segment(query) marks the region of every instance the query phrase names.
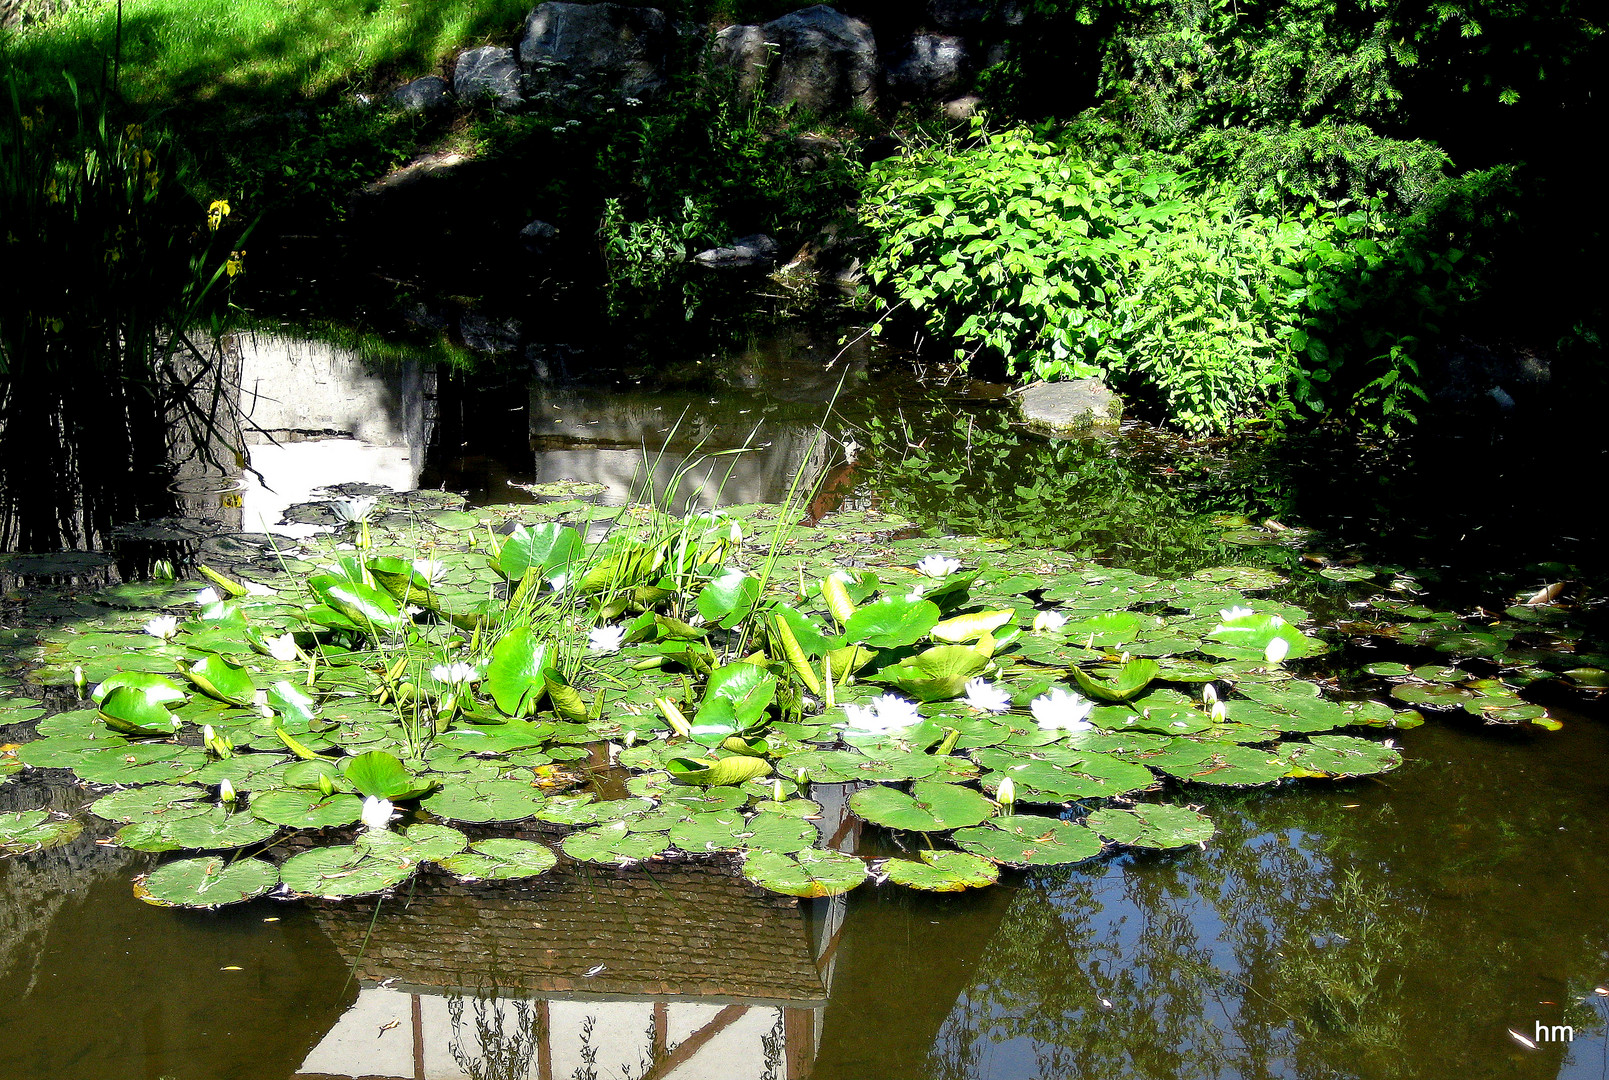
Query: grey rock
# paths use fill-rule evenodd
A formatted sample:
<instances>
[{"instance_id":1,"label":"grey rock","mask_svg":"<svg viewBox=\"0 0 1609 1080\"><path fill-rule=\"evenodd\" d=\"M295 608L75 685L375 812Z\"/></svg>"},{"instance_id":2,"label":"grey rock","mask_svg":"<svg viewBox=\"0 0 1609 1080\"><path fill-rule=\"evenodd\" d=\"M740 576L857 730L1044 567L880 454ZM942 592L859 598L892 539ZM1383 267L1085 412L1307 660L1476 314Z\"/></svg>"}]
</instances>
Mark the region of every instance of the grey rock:
<instances>
[{"instance_id":1,"label":"grey rock","mask_svg":"<svg viewBox=\"0 0 1609 1080\"><path fill-rule=\"evenodd\" d=\"M857 106L870 109L876 106L876 86L880 70L874 35L866 22L843 15L829 6L818 5L788 14L761 27L764 42L775 45L776 54L769 67L767 103L778 106L796 105L819 114L828 114Z\"/></svg>"},{"instance_id":2,"label":"grey rock","mask_svg":"<svg viewBox=\"0 0 1609 1080\"><path fill-rule=\"evenodd\" d=\"M947 119L958 122L968 120L978 113L982 100L978 95L965 95L945 102L941 105L941 111Z\"/></svg>"},{"instance_id":3,"label":"grey rock","mask_svg":"<svg viewBox=\"0 0 1609 1080\"><path fill-rule=\"evenodd\" d=\"M557 228L548 222L538 219L530 222L520 230L519 236L522 247L529 254L540 257L548 254L558 234Z\"/></svg>"},{"instance_id":4,"label":"grey rock","mask_svg":"<svg viewBox=\"0 0 1609 1080\"><path fill-rule=\"evenodd\" d=\"M495 318L475 312L466 312L460 317L459 330L466 347L476 352L494 354L513 352L518 348L522 332L520 320Z\"/></svg>"},{"instance_id":5,"label":"grey rock","mask_svg":"<svg viewBox=\"0 0 1609 1080\"><path fill-rule=\"evenodd\" d=\"M768 269L775 265L777 250L777 243L767 234L754 234L735 239L730 246L713 248L700 252L693 257L694 262L711 269L723 270Z\"/></svg>"},{"instance_id":6,"label":"grey rock","mask_svg":"<svg viewBox=\"0 0 1609 1080\"><path fill-rule=\"evenodd\" d=\"M972 59L964 41L959 36L916 33L907 40L898 51L887 72L888 89L898 101L937 101L955 97L970 80L973 69Z\"/></svg>"},{"instance_id":7,"label":"grey rock","mask_svg":"<svg viewBox=\"0 0 1609 1080\"><path fill-rule=\"evenodd\" d=\"M455 65L453 87L458 98L467 103L490 99L496 108L507 110L518 109L522 103L520 88L520 71L512 49L504 47L487 46L460 52Z\"/></svg>"},{"instance_id":8,"label":"grey rock","mask_svg":"<svg viewBox=\"0 0 1609 1080\"><path fill-rule=\"evenodd\" d=\"M943 30L976 32L988 18L988 7L977 0L929 0L927 7L928 16L932 24Z\"/></svg>"},{"instance_id":9,"label":"grey rock","mask_svg":"<svg viewBox=\"0 0 1609 1080\"><path fill-rule=\"evenodd\" d=\"M766 73L772 61L772 46L768 44L763 27L751 24L741 24L726 27L717 32L712 40L710 54L714 62L732 69L738 93L747 98L759 93L764 83Z\"/></svg>"},{"instance_id":10,"label":"grey rock","mask_svg":"<svg viewBox=\"0 0 1609 1080\"><path fill-rule=\"evenodd\" d=\"M1018 395L1018 403L1024 420L1030 427L1055 435L1072 435L1101 430L1115 430L1121 421L1122 411L1121 399L1097 379L1082 379L1063 382L1039 383L1029 386Z\"/></svg>"},{"instance_id":11,"label":"grey rock","mask_svg":"<svg viewBox=\"0 0 1609 1080\"><path fill-rule=\"evenodd\" d=\"M519 48L519 60L526 73L524 86L527 99L548 94L556 105L575 105L586 95L599 91L615 98L649 99L659 96L667 87L666 63L673 34L661 10L610 3L586 4L550 2L539 5L529 14Z\"/></svg>"},{"instance_id":12,"label":"grey rock","mask_svg":"<svg viewBox=\"0 0 1609 1080\"><path fill-rule=\"evenodd\" d=\"M411 81L392 91L388 98L392 104L406 111L429 111L448 106L452 101L451 87L443 78L433 75L427 75Z\"/></svg>"}]
</instances>

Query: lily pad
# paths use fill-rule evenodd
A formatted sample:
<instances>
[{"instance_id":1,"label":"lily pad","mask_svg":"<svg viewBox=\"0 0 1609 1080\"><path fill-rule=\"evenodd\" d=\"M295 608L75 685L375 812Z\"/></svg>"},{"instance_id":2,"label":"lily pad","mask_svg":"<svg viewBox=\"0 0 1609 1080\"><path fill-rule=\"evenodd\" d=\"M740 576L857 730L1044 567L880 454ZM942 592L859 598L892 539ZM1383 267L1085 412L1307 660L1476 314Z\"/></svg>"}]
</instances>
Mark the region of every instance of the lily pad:
<instances>
[{"instance_id":1,"label":"lily pad","mask_svg":"<svg viewBox=\"0 0 1609 1080\"><path fill-rule=\"evenodd\" d=\"M561 846L565 854L576 860L605 864L627 865L657 856L670 846L670 840L663 833L629 832L624 821L575 832L565 838Z\"/></svg>"},{"instance_id":2,"label":"lily pad","mask_svg":"<svg viewBox=\"0 0 1609 1080\"><path fill-rule=\"evenodd\" d=\"M0 813L0 857L59 847L77 838L82 832L83 824L75 818L56 818L47 810L38 810Z\"/></svg>"},{"instance_id":3,"label":"lily pad","mask_svg":"<svg viewBox=\"0 0 1609 1080\"><path fill-rule=\"evenodd\" d=\"M1053 818L1034 815L1009 815L996 818L982 826L959 830L952 838L956 845L966 851L1004 864L1020 866L1040 866L1076 863L1100 854L1103 846L1099 837L1085 826Z\"/></svg>"},{"instance_id":4,"label":"lily pad","mask_svg":"<svg viewBox=\"0 0 1609 1080\"><path fill-rule=\"evenodd\" d=\"M809 849L793 854L759 850L748 852L744 857L742 871L746 879L773 892L804 898L828 897L848 892L863 882L869 873L867 866L859 859L830 850Z\"/></svg>"},{"instance_id":5,"label":"lily pad","mask_svg":"<svg viewBox=\"0 0 1609 1080\"><path fill-rule=\"evenodd\" d=\"M477 783L463 782L451 783L421 803L421 808L446 819L469 822L506 822L523 820L534 816L543 805L544 797L527 782L509 780L496 780Z\"/></svg>"},{"instance_id":6,"label":"lily pad","mask_svg":"<svg viewBox=\"0 0 1609 1080\"><path fill-rule=\"evenodd\" d=\"M1216 832L1213 823L1203 815L1186 807L1176 805L1140 803L1129 809L1105 808L1091 812L1086 823L1091 829L1110 840L1132 847L1167 849L1204 843Z\"/></svg>"},{"instance_id":7,"label":"lily pad","mask_svg":"<svg viewBox=\"0 0 1609 1080\"><path fill-rule=\"evenodd\" d=\"M904 859L889 859L882 865L889 881L906 887L928 892L954 892L991 885L998 879L999 871L995 863L985 858L962 851L934 850L919 851L920 862Z\"/></svg>"},{"instance_id":8,"label":"lily pad","mask_svg":"<svg viewBox=\"0 0 1609 1080\"><path fill-rule=\"evenodd\" d=\"M168 863L135 881L134 895L153 906L211 909L248 900L264 894L280 881L280 871L271 864L257 859L244 859L231 862L223 856L207 856Z\"/></svg>"},{"instance_id":9,"label":"lily pad","mask_svg":"<svg viewBox=\"0 0 1609 1080\"><path fill-rule=\"evenodd\" d=\"M1400 752L1390 744L1351 736L1329 735L1312 737L1307 742L1287 744L1294 775L1307 776L1346 777L1374 774L1395 769L1402 761Z\"/></svg>"},{"instance_id":10,"label":"lily pad","mask_svg":"<svg viewBox=\"0 0 1609 1080\"><path fill-rule=\"evenodd\" d=\"M394 886L406 880L415 872L416 865L387 858L355 844L318 848L293 856L280 867L280 875L288 888L299 894L337 899L372 894Z\"/></svg>"},{"instance_id":11,"label":"lily pad","mask_svg":"<svg viewBox=\"0 0 1609 1080\"><path fill-rule=\"evenodd\" d=\"M850 800L850 809L863 819L888 828L927 832L944 831L978 824L994 814L994 804L974 790L956 785L929 781L916 781L910 795L887 786L874 786L855 793Z\"/></svg>"},{"instance_id":12,"label":"lily pad","mask_svg":"<svg viewBox=\"0 0 1609 1080\"><path fill-rule=\"evenodd\" d=\"M557 857L551 849L541 843L511 838L492 838L471 843L469 850L442 860L439 864L445 870L465 880L507 880L532 877L542 874L556 865Z\"/></svg>"},{"instance_id":13,"label":"lily pad","mask_svg":"<svg viewBox=\"0 0 1609 1080\"><path fill-rule=\"evenodd\" d=\"M363 801L355 795L341 793L325 796L321 792L295 789L275 789L254 794L249 805L252 814L265 821L293 828L316 828L346 826L357 822L361 817Z\"/></svg>"}]
</instances>

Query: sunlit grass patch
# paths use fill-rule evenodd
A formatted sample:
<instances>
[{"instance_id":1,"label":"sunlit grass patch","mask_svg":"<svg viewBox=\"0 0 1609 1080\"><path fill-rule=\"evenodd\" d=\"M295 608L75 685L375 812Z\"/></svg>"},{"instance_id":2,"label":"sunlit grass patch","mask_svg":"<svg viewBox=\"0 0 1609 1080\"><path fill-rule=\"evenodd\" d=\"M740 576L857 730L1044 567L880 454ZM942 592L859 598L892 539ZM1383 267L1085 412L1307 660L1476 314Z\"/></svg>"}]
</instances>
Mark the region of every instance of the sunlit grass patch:
<instances>
[{"instance_id":1,"label":"sunlit grass patch","mask_svg":"<svg viewBox=\"0 0 1609 1080\"><path fill-rule=\"evenodd\" d=\"M212 100L242 93L318 97L350 85L368 85L380 77L404 77L428 72L461 47L516 33L529 0L124 0L120 86L129 98L154 103L177 100ZM100 0L17 36L7 48L15 66L37 80L50 80L65 69L84 79L97 78L116 50L117 3Z\"/></svg>"}]
</instances>

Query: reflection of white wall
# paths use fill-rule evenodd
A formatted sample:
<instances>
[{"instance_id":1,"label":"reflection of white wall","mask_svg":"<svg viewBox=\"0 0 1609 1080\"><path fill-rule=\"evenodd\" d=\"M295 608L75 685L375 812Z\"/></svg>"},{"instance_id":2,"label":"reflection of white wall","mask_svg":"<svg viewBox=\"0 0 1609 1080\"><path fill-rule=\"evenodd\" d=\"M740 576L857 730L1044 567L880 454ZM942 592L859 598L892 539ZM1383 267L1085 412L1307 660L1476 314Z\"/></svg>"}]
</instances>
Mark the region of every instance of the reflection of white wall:
<instances>
[{"instance_id":1,"label":"reflection of white wall","mask_svg":"<svg viewBox=\"0 0 1609 1080\"><path fill-rule=\"evenodd\" d=\"M246 436L250 467L262 476L246 474L241 527L248 531L276 531L305 536L312 527L274 527L286 507L309 499L314 488L349 482L382 484L403 491L417 487L431 428L428 378L416 361L384 368L365 364L356 352L321 342L258 334L238 338L242 386L241 407L250 422Z\"/></svg>"},{"instance_id":2,"label":"reflection of white wall","mask_svg":"<svg viewBox=\"0 0 1609 1080\"><path fill-rule=\"evenodd\" d=\"M412 1078L414 1055L411 994L377 988L360 990L358 998L302 1064L300 1072L351 1076L366 1075Z\"/></svg>"},{"instance_id":3,"label":"reflection of white wall","mask_svg":"<svg viewBox=\"0 0 1609 1080\"><path fill-rule=\"evenodd\" d=\"M264 334L248 334L238 338L241 362L241 408L253 426L269 431L349 436L376 445L417 445L427 422L424 409L425 377L417 361L382 367L365 363L358 353L329 343Z\"/></svg>"},{"instance_id":4,"label":"reflection of white wall","mask_svg":"<svg viewBox=\"0 0 1609 1080\"><path fill-rule=\"evenodd\" d=\"M242 494L242 528L247 531L271 531L300 537L318 531L313 526L274 526L289 505L310 500L313 489L333 484L355 482L382 484L403 492L416 487L423 460L406 446L375 446L352 439L321 439L308 441L248 446L249 465L261 475L262 479L248 472Z\"/></svg>"},{"instance_id":5,"label":"reflection of white wall","mask_svg":"<svg viewBox=\"0 0 1609 1080\"><path fill-rule=\"evenodd\" d=\"M300 1074L440 1080L471 1080L465 1063L501 1080L547 1080L587 1074L587 1047L598 1077L641 1076L649 1069L656 1080L761 1080L768 1072L765 1041L780 1035L773 1047L775 1075L803 1075L796 1071L813 1057L817 1016L800 1032L806 1060L784 1068L786 1037L782 1007L681 1001L486 999L418 995L374 987L361 990L357 1001L301 1064ZM502 1045L486 1045L483 1036L501 1031ZM546 1010L547 1038L542 1043L540 1013ZM819 1011L798 1009L799 1018ZM656 1024L665 1029L655 1039Z\"/></svg>"}]
</instances>

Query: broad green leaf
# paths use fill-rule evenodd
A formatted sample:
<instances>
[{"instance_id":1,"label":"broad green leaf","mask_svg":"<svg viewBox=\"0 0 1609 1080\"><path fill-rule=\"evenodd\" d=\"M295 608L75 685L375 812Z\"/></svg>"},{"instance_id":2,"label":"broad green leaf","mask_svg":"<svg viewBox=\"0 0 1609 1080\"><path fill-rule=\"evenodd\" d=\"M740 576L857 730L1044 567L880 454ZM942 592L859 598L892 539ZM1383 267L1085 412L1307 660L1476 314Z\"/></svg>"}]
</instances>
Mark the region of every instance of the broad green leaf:
<instances>
[{"instance_id":1,"label":"broad green leaf","mask_svg":"<svg viewBox=\"0 0 1609 1080\"><path fill-rule=\"evenodd\" d=\"M845 627L845 639L851 643L867 645L877 649L903 647L914 643L929 633L939 623L941 614L938 607L928 600L898 596L883 598L857 608Z\"/></svg>"},{"instance_id":2,"label":"broad green leaf","mask_svg":"<svg viewBox=\"0 0 1609 1080\"><path fill-rule=\"evenodd\" d=\"M1102 849L1101 839L1087 827L1053 818L1031 815L1009 815L996 818L982 826L958 830L951 839L962 849L1004 864L1020 866L1060 865L1079 862L1099 854Z\"/></svg>"},{"instance_id":3,"label":"broad green leaf","mask_svg":"<svg viewBox=\"0 0 1609 1080\"><path fill-rule=\"evenodd\" d=\"M700 786L726 786L740 784L755 778L770 775L772 771L771 764L762 758L743 755L735 755L717 760L679 757L668 760L665 766L677 783Z\"/></svg>"},{"instance_id":4,"label":"broad green leaf","mask_svg":"<svg viewBox=\"0 0 1609 1080\"><path fill-rule=\"evenodd\" d=\"M1094 811L1087 819L1087 825L1102 836L1126 846L1165 849L1205 843L1216 832L1213 823L1203 815L1187 807L1175 805L1139 803L1129 809L1105 808Z\"/></svg>"},{"instance_id":5,"label":"broad green leaf","mask_svg":"<svg viewBox=\"0 0 1609 1080\"><path fill-rule=\"evenodd\" d=\"M206 656L186 670L186 675L195 686L205 694L224 703L247 708L253 704L257 689L247 668L215 654Z\"/></svg>"},{"instance_id":6,"label":"broad green leaf","mask_svg":"<svg viewBox=\"0 0 1609 1080\"><path fill-rule=\"evenodd\" d=\"M436 780L421 780L411 775L399 759L385 751L373 750L340 761L340 769L355 790L361 795L383 798L396 802L420 798L440 785Z\"/></svg>"},{"instance_id":7,"label":"broad green leaf","mask_svg":"<svg viewBox=\"0 0 1609 1080\"><path fill-rule=\"evenodd\" d=\"M729 629L735 627L752 611L759 594L759 581L736 568L728 568L717 574L700 592L695 601L697 609L707 622Z\"/></svg>"},{"instance_id":8,"label":"broad green leaf","mask_svg":"<svg viewBox=\"0 0 1609 1080\"><path fill-rule=\"evenodd\" d=\"M207 856L168 863L137 880L134 886L134 895L148 904L166 907L215 908L248 900L266 893L280 881L280 871L270 863L256 859L230 860L221 856Z\"/></svg>"},{"instance_id":9,"label":"broad green leaf","mask_svg":"<svg viewBox=\"0 0 1609 1080\"><path fill-rule=\"evenodd\" d=\"M555 853L544 844L513 838L491 838L472 843L468 850L438 862L443 869L465 880L507 880L537 876L554 867L557 861Z\"/></svg>"},{"instance_id":10,"label":"broad green leaf","mask_svg":"<svg viewBox=\"0 0 1609 1080\"><path fill-rule=\"evenodd\" d=\"M742 871L745 878L762 887L778 893L804 898L814 898L838 895L849 891L863 882L868 874L868 867L859 859L833 851L808 849L792 854L762 850L751 850L744 855Z\"/></svg>"},{"instance_id":11,"label":"broad green leaf","mask_svg":"<svg viewBox=\"0 0 1609 1080\"><path fill-rule=\"evenodd\" d=\"M1160 666L1154 661L1144 657L1131 660L1120 669L1115 678L1108 680L1096 680L1075 665L1070 670L1075 681L1084 694L1096 700L1115 701L1128 701L1145 689L1160 673Z\"/></svg>"},{"instance_id":12,"label":"broad green leaf","mask_svg":"<svg viewBox=\"0 0 1609 1080\"><path fill-rule=\"evenodd\" d=\"M521 716L533 711L546 689L546 680L543 674L548 655L548 644L537 640L530 627L519 627L505 634L494 646L486 674L486 685L499 709L510 716Z\"/></svg>"},{"instance_id":13,"label":"broad green leaf","mask_svg":"<svg viewBox=\"0 0 1609 1080\"><path fill-rule=\"evenodd\" d=\"M918 852L920 861L905 859L887 859L882 868L890 881L908 888L932 892L954 892L991 885L998 879L999 871L994 862L966 852L928 849Z\"/></svg>"},{"instance_id":14,"label":"broad green leaf","mask_svg":"<svg viewBox=\"0 0 1609 1080\"><path fill-rule=\"evenodd\" d=\"M927 832L944 831L979 824L995 812L994 804L977 792L957 785L919 780L913 786L911 795L890 787L876 786L857 791L850 799L850 809L863 819L888 828Z\"/></svg>"}]
</instances>

